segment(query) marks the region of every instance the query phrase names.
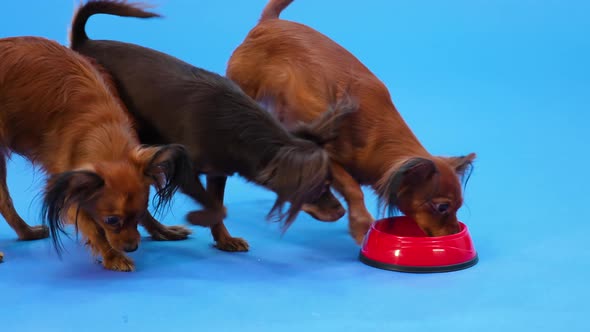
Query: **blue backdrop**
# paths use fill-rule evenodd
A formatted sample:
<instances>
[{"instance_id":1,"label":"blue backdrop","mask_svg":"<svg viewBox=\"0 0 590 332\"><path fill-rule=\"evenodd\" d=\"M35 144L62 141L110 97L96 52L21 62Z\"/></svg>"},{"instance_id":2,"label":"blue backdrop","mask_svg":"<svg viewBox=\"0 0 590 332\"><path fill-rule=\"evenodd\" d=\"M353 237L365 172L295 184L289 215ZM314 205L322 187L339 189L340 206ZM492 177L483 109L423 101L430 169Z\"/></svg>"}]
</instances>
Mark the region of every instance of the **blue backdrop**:
<instances>
[{"instance_id":1,"label":"blue backdrop","mask_svg":"<svg viewBox=\"0 0 590 332\"><path fill-rule=\"evenodd\" d=\"M6 253L6 262L0 265L0 330L5 331L476 331L587 331L589 263L589 204L588 155L590 108L590 1L525 0L374 1L296 0L281 17L304 23L330 36L357 56L389 87L396 106L419 138L433 154L454 155L476 152L478 156L460 217L469 227L481 261L473 268L453 273L416 275L384 271L365 266L357 260L358 248L348 236L345 217L337 223L319 223L303 213L285 236L281 237L277 225L263 221L275 195L234 177L228 184L227 201L229 231L250 241L250 253L223 253L211 247L212 240L206 229L196 228L188 241L161 243L144 239L139 250L131 255L137 263L137 272L128 274L106 271L93 262L85 248L74 241L65 241L68 252L60 262L48 241L20 242L6 223L0 223L0 249ZM200 67L222 73L232 51L255 24L266 1L159 1L155 9L166 17L148 20L94 16L86 27L91 38L129 41L164 51ZM66 44L69 23L77 1L3 1L0 13L0 37L28 35L43 36ZM43 174L16 155L10 163L8 182L18 212L32 224L39 224L39 205ZM196 206L185 197L178 194L170 212L161 218L166 224L182 224L185 213ZM367 205L376 213L375 196L367 189Z\"/></svg>"}]
</instances>

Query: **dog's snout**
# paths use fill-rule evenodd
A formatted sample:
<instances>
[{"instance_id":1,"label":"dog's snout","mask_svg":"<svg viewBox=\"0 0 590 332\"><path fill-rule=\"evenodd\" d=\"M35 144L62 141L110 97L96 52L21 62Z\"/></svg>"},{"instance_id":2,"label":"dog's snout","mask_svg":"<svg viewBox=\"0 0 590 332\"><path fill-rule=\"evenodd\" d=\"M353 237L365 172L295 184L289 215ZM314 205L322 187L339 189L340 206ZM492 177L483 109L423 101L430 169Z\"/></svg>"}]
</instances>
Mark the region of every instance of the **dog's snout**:
<instances>
[{"instance_id":1,"label":"dog's snout","mask_svg":"<svg viewBox=\"0 0 590 332\"><path fill-rule=\"evenodd\" d=\"M125 245L124 248L123 248L125 252L133 252L137 250L138 248L138 244L129 244Z\"/></svg>"}]
</instances>

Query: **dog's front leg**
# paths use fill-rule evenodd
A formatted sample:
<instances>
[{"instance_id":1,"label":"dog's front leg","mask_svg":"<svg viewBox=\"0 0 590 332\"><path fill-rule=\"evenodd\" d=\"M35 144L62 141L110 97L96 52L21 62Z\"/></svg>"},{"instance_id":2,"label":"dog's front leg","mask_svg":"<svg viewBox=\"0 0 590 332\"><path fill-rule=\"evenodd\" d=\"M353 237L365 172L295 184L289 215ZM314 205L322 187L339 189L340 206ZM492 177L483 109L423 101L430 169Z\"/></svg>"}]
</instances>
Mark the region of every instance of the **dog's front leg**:
<instances>
[{"instance_id":1,"label":"dog's front leg","mask_svg":"<svg viewBox=\"0 0 590 332\"><path fill-rule=\"evenodd\" d=\"M91 249L94 255L95 256L102 256L102 264L105 268L110 270L127 272L134 271L135 267L133 261L122 252L112 247L106 238L103 230L93 221L83 213L79 213L78 218L78 229L87 240L87 244Z\"/></svg>"},{"instance_id":2,"label":"dog's front leg","mask_svg":"<svg viewBox=\"0 0 590 332\"><path fill-rule=\"evenodd\" d=\"M238 251L248 251L249 245L247 241L241 238L233 237L230 234L222 221L219 223L211 226L211 232L213 237L216 242L216 247L221 250L233 252ZM223 206L225 186L226 185L227 177L223 176L207 176L207 189L208 193L217 199L220 206ZM224 207L223 211L223 215L225 218L226 211Z\"/></svg>"},{"instance_id":3,"label":"dog's front leg","mask_svg":"<svg viewBox=\"0 0 590 332\"><path fill-rule=\"evenodd\" d=\"M204 210L192 211L187 215L187 219L194 224L199 224L206 220L216 220L218 221L210 225L212 235L215 241L215 247L221 250L233 252L240 251L248 251L249 247L248 242L241 238L232 237L225 226L223 220L226 216L227 211L223 204L225 187L227 179L227 176L211 175L207 175L207 187L206 191L208 196L216 200L213 208L205 208Z\"/></svg>"},{"instance_id":4,"label":"dog's front leg","mask_svg":"<svg viewBox=\"0 0 590 332\"><path fill-rule=\"evenodd\" d=\"M341 166L333 161L332 165L333 177L333 185L334 189L344 196L348 206L349 218L349 232L356 242L356 243L360 245L374 220L374 219L367 209L364 202L364 195L358 182Z\"/></svg>"},{"instance_id":5,"label":"dog's front leg","mask_svg":"<svg viewBox=\"0 0 590 332\"><path fill-rule=\"evenodd\" d=\"M182 240L187 239L192 232L191 230L183 226L166 226L162 224L152 216L149 210L142 219L141 224L148 232L153 240L160 241L171 241Z\"/></svg>"}]
</instances>

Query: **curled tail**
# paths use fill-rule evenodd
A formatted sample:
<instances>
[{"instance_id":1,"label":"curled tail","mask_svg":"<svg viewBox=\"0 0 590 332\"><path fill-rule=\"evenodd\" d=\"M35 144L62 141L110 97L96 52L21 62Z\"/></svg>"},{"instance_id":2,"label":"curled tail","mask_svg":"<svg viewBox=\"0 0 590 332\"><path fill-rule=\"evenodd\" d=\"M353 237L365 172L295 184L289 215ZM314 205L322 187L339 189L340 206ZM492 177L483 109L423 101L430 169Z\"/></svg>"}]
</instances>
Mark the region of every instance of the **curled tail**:
<instances>
[{"instance_id":1,"label":"curled tail","mask_svg":"<svg viewBox=\"0 0 590 332\"><path fill-rule=\"evenodd\" d=\"M106 14L127 17L145 18L160 17L161 15L143 10L151 6L139 3L128 3L124 0L90 0L85 4L80 6L74 15L71 27L70 36L70 43L72 48L75 48L89 39L85 30L85 26L89 18L95 14Z\"/></svg>"},{"instance_id":2,"label":"curled tail","mask_svg":"<svg viewBox=\"0 0 590 332\"><path fill-rule=\"evenodd\" d=\"M259 21L263 21L269 19L278 19L280 14L287 6L293 2L293 0L270 0L264 8Z\"/></svg>"}]
</instances>

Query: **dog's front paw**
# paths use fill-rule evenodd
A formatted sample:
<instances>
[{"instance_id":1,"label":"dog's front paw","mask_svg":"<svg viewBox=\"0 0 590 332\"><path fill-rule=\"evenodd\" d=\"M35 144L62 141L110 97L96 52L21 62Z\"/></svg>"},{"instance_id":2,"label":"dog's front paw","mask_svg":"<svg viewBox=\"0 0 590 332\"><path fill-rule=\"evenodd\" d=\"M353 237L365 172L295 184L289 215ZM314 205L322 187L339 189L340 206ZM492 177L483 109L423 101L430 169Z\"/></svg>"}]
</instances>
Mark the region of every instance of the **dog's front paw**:
<instances>
[{"instance_id":1,"label":"dog's front paw","mask_svg":"<svg viewBox=\"0 0 590 332\"><path fill-rule=\"evenodd\" d=\"M225 217L225 211L207 210L199 210L197 211L193 211L187 214L186 219L190 224L205 227L211 227L222 222Z\"/></svg>"},{"instance_id":2,"label":"dog's front paw","mask_svg":"<svg viewBox=\"0 0 590 332\"><path fill-rule=\"evenodd\" d=\"M28 241L42 239L47 238L49 235L49 231L47 227L42 225L37 225L39 226L32 226L28 228L24 231L19 234L19 239L24 241Z\"/></svg>"},{"instance_id":3,"label":"dog's front paw","mask_svg":"<svg viewBox=\"0 0 590 332\"><path fill-rule=\"evenodd\" d=\"M187 239L192 232L191 230L183 226L169 226L155 232L151 234L151 238L156 241L174 241L183 240Z\"/></svg>"},{"instance_id":4,"label":"dog's front paw","mask_svg":"<svg viewBox=\"0 0 590 332\"><path fill-rule=\"evenodd\" d=\"M368 232L374 220L370 215L368 215L361 218L355 218L351 216L349 220L349 232L354 240L358 245L361 245L363 240L365 236Z\"/></svg>"},{"instance_id":5,"label":"dog's front paw","mask_svg":"<svg viewBox=\"0 0 590 332\"><path fill-rule=\"evenodd\" d=\"M4 258L4 256L3 252L0 252L0 263L2 263Z\"/></svg>"},{"instance_id":6,"label":"dog's front paw","mask_svg":"<svg viewBox=\"0 0 590 332\"><path fill-rule=\"evenodd\" d=\"M133 261L125 255L118 253L105 257L102 263L105 268L113 271L130 272L135 270L135 266Z\"/></svg>"},{"instance_id":7,"label":"dog's front paw","mask_svg":"<svg viewBox=\"0 0 590 332\"><path fill-rule=\"evenodd\" d=\"M249 245L247 241L241 238L231 237L227 237L229 238L226 238L221 241L217 241L215 246L220 250L224 251L233 252L244 252L249 250Z\"/></svg>"}]
</instances>

